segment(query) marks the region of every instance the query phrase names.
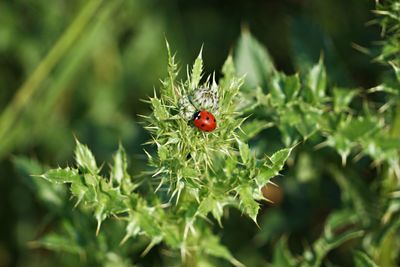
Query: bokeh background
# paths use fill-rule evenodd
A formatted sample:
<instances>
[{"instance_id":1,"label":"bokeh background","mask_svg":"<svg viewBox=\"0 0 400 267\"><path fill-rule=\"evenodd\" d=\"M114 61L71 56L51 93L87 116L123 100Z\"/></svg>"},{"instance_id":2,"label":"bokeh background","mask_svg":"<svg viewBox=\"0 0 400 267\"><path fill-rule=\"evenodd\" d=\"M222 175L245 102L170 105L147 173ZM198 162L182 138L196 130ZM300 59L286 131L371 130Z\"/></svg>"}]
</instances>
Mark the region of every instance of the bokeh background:
<instances>
[{"instance_id":1,"label":"bokeh background","mask_svg":"<svg viewBox=\"0 0 400 267\"><path fill-rule=\"evenodd\" d=\"M143 101L158 88L160 79L166 75L167 60L165 38L176 53L184 76L186 72L186 65L193 61L202 46L206 74L215 71L218 77L222 65L229 53L235 53L235 46L242 30L247 29L268 49L278 69L290 74L311 66L323 53L330 78L329 83L334 85L369 88L377 84L387 69L371 61L375 50L379 48L374 42L380 39L379 26L367 24L375 18L371 11L374 7L374 1L362 0L259 0L248 1L230 0L190 0L104 1L93 11L87 1L38 0L33 1L14 0L0 2L0 266L46 266L80 264L84 265L77 255L74 260L67 254L57 255L46 250L36 248L29 243L57 227L62 216L50 211L38 192L37 185L22 166L35 166L37 161L49 166L65 166L73 161L74 135L91 148L99 161L108 161L120 142L125 146L131 161L131 172L136 175L147 167L142 145L149 137L140 124L139 114L149 113L148 105ZM239 259L247 261L248 266L255 266L270 259L274 240L285 235L291 235L291 248L296 252L307 237L313 238L318 234L328 213L340 205L340 190L328 173L312 171L324 165L304 156L303 165L275 181L279 186L276 205L265 205L260 216L260 229L253 222L236 211L232 211L221 230L223 241ZM145 266L158 266L160 254L157 248L141 260ZM367 180L374 178L374 171L369 168L369 162L360 162L358 167ZM328 256L338 264L346 264L346 249ZM340 163L340 158L332 151L325 151L325 159ZM56 190L54 198L66 198L62 190L58 196ZM370 55L361 52L359 46L368 48Z\"/></svg>"}]
</instances>

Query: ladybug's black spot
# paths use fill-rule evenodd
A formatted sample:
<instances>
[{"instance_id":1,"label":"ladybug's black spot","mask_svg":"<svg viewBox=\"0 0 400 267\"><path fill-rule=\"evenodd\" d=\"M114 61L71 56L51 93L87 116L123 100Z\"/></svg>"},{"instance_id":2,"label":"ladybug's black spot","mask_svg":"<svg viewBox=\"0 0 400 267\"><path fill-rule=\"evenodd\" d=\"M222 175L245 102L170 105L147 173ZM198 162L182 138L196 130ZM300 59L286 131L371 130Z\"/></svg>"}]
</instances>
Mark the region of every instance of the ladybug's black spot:
<instances>
[{"instance_id":1,"label":"ladybug's black spot","mask_svg":"<svg viewBox=\"0 0 400 267\"><path fill-rule=\"evenodd\" d=\"M204 127L205 125L206 124L201 124L201 127Z\"/></svg>"},{"instance_id":2,"label":"ladybug's black spot","mask_svg":"<svg viewBox=\"0 0 400 267\"><path fill-rule=\"evenodd\" d=\"M216 119L214 119L214 122L216 122Z\"/></svg>"},{"instance_id":3,"label":"ladybug's black spot","mask_svg":"<svg viewBox=\"0 0 400 267\"><path fill-rule=\"evenodd\" d=\"M209 117L206 117L206 120L209 120Z\"/></svg>"}]
</instances>

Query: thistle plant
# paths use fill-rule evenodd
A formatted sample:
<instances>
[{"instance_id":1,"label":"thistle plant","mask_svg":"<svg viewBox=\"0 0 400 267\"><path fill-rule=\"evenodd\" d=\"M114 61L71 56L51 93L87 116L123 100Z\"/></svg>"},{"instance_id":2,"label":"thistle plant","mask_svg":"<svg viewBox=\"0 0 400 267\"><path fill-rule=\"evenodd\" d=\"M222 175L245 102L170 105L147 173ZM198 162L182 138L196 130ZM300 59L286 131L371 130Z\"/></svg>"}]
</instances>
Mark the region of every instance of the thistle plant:
<instances>
[{"instance_id":1,"label":"thistle plant","mask_svg":"<svg viewBox=\"0 0 400 267\"><path fill-rule=\"evenodd\" d=\"M391 234L399 231L398 222L399 214L398 203L400 174L399 135L399 87L400 81L398 59L399 40L398 35L399 1L377 2L377 14L382 16L380 21L385 38L378 60L392 67L390 74L384 83L364 90L331 86L321 57L319 62L305 72L288 75L275 69L266 50L246 32L239 43L236 59L239 66L245 63L257 67L247 88L252 88L255 83L259 85L256 90L246 90L245 99L257 99L248 105L246 111L255 115L259 120L270 123L279 129L282 142L289 146L300 141L312 146L315 152L311 157L315 165L322 164L321 168L332 176L342 191L343 207L339 210L331 213L326 222L324 230L320 237L304 250L302 256L292 256L285 239L281 240L280 246L276 248L273 262L273 266L320 266L328 251L350 240L359 240L358 252L352 255L357 266L395 266L398 259L398 249L399 239ZM361 160L370 161L370 167L378 167L377 176L373 187L369 187L363 177L357 177L353 170ZM340 154L342 167L335 166L334 162L323 162L318 160L321 149L328 147L332 148ZM242 59L244 53L254 55L246 58L247 62ZM259 63L259 58L263 58L268 62ZM241 51L250 49L253 53Z\"/></svg>"},{"instance_id":2,"label":"thistle plant","mask_svg":"<svg viewBox=\"0 0 400 267\"><path fill-rule=\"evenodd\" d=\"M96 235L100 233L103 220L120 220L125 222L125 236L120 239L122 247L127 240L145 236L148 240L148 246L142 253L148 252L154 246L161 243L173 253L180 254L182 262L190 266L196 266L209 261L214 257L224 258L237 266L242 266L219 241L219 237L213 234L210 228L210 218L220 225L225 209L236 208L257 223L257 216L261 203L267 200L260 191L275 176L279 174L290 154L292 147L284 148L269 156L263 155L259 156L251 150L247 142L263 129L264 122L247 122L241 110L244 106L240 90L244 79L236 76L232 56L228 58L222 69L223 77L216 83L215 75L204 78L201 52L188 72L186 81L178 81L178 67L168 47L168 76L162 83L161 90L148 100L152 110L151 114L142 116L145 121L145 127L151 134L151 139L147 144L157 148L155 153L144 152L148 155L148 170L140 177L131 177L128 173L128 159L121 145L114 157L114 161L110 169L110 174L106 177L88 148L77 140L75 152L76 166L48 170L41 177L51 182L68 184L72 195L76 200L75 206L82 206L92 211L97 223ZM200 108L207 108L213 111L219 126L213 132L203 132L193 126L190 113Z\"/></svg>"}]
</instances>

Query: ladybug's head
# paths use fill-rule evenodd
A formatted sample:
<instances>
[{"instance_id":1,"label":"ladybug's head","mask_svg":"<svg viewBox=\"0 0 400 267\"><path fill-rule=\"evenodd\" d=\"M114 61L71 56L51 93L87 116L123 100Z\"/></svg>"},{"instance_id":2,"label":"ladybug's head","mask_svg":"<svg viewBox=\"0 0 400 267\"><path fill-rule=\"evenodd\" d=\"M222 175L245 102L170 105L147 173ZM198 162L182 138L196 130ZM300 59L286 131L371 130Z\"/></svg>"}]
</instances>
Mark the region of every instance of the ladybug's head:
<instances>
[{"instance_id":1,"label":"ladybug's head","mask_svg":"<svg viewBox=\"0 0 400 267\"><path fill-rule=\"evenodd\" d=\"M193 121L199 118L200 116L200 112L202 111L197 111L193 114L192 118L192 122Z\"/></svg>"}]
</instances>

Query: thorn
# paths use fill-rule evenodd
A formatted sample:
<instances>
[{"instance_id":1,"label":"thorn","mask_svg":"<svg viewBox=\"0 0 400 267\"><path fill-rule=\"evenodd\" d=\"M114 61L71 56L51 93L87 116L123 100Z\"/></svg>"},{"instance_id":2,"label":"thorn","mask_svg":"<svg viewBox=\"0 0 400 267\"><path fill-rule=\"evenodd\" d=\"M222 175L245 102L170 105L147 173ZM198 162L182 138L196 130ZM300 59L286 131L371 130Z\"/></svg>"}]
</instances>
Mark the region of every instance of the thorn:
<instances>
[{"instance_id":1,"label":"thorn","mask_svg":"<svg viewBox=\"0 0 400 267\"><path fill-rule=\"evenodd\" d=\"M120 240L119 246L121 246L129 239L130 235L127 233L121 241Z\"/></svg>"},{"instance_id":2,"label":"thorn","mask_svg":"<svg viewBox=\"0 0 400 267\"><path fill-rule=\"evenodd\" d=\"M275 185L274 186L279 188L279 186L275 183L270 180L266 183L269 184Z\"/></svg>"},{"instance_id":3,"label":"thorn","mask_svg":"<svg viewBox=\"0 0 400 267\"><path fill-rule=\"evenodd\" d=\"M96 232L96 236L98 236L100 229L101 225L101 221L98 221L97 226Z\"/></svg>"}]
</instances>

